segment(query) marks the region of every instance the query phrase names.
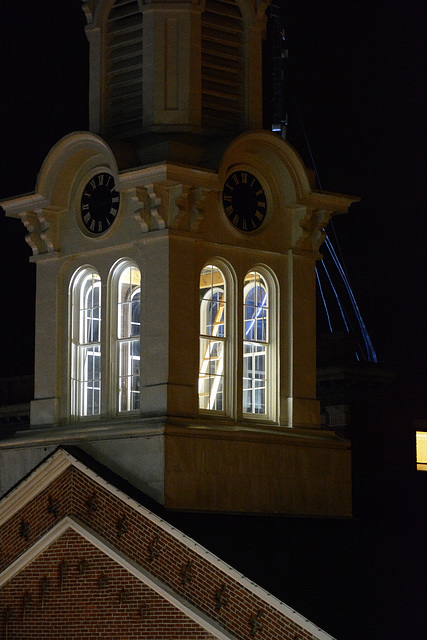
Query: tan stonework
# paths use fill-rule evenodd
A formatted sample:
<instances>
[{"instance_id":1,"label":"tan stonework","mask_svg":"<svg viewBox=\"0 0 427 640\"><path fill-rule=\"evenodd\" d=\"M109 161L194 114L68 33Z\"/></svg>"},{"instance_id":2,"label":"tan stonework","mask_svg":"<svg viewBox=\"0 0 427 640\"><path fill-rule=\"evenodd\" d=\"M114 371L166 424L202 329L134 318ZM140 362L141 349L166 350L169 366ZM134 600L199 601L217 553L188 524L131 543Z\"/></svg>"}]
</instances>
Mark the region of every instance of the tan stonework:
<instances>
[{"instance_id":1,"label":"tan stonework","mask_svg":"<svg viewBox=\"0 0 427 640\"><path fill-rule=\"evenodd\" d=\"M0 487L3 494L43 456L43 447L73 442L163 504L187 508L306 514L350 515L351 511L350 443L320 429L320 409L316 394L316 347L315 268L330 216L346 211L355 198L316 191L297 152L278 135L261 130L261 43L265 26L266 3L251 1L199 3L130 2L84 1L90 45L91 98L89 107L91 132L77 132L64 137L52 148L39 172L35 193L1 203L7 215L23 220L37 270L35 367L35 393L31 408L31 429L0 442L0 466L12 468ZM70 326L72 277L82 267L90 267L100 276L102 305L101 414L76 418L72 411ZM208 264L219 264L227 271L231 314L224 410L217 412L198 409L200 272ZM140 410L119 413L110 320L111 281L114 268L123 258L132 262L141 272L141 369ZM264 275L271 288L271 356L268 374L267 409L261 414L243 412L243 292L246 275L255 269ZM105 138L111 100L121 104L110 81L108 59L119 73L123 61L109 38L119 24L124 10L135 44L141 77L133 88L144 102L137 133ZM209 74L218 72L206 50L220 37L223 32L238 31L237 73L242 73L241 123L231 130L225 105L222 132L217 113L215 128L203 123L203 102L208 94L228 104ZM238 171L254 175L265 192L266 218L255 232L239 231L227 217L221 195L228 177ZM121 198L117 217L106 233L89 234L82 221L81 198L87 184L98 173L111 174ZM237 452L225 466L211 460L220 461L224 441ZM233 476L233 494L218 490ZM17 450L25 451L17 466L9 464ZM192 469L187 471L187 448L194 452ZM256 480L257 491L247 479L248 467ZM265 472L268 467L278 470L274 476ZM204 10L210 15L203 28Z\"/></svg>"}]
</instances>

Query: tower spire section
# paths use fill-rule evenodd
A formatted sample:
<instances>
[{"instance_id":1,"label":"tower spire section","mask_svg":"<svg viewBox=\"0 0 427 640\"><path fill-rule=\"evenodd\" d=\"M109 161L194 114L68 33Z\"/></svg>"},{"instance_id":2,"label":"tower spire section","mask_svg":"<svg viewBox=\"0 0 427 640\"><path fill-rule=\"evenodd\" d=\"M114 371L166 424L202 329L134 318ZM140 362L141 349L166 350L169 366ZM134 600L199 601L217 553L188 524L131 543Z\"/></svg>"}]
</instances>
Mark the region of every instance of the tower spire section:
<instances>
[{"instance_id":1,"label":"tower spire section","mask_svg":"<svg viewBox=\"0 0 427 640\"><path fill-rule=\"evenodd\" d=\"M232 0L212 0L188 2L165 2L161 0L116 0L112 2L89 0L83 4L87 22L86 31L90 46L90 130L108 140L119 140L133 147L141 165L167 159L201 165L210 142L218 145L218 139L231 139L243 132L262 128L262 75L261 50L266 24L265 12L258 11L252 2Z\"/></svg>"},{"instance_id":2,"label":"tower spire section","mask_svg":"<svg viewBox=\"0 0 427 640\"><path fill-rule=\"evenodd\" d=\"M285 112L284 85L285 73L285 63L288 58L288 50L286 47L285 31L282 25L281 14L281 8L279 2L272 2L269 8L269 28L273 51L272 54L272 131L278 133L286 140L288 120L288 116Z\"/></svg>"},{"instance_id":3,"label":"tower spire section","mask_svg":"<svg viewBox=\"0 0 427 640\"><path fill-rule=\"evenodd\" d=\"M6 446L36 449L45 457L40 438L53 447L75 441L106 467L169 508L199 511L347 515L351 514L351 472L350 443L321 428L320 404L316 396L316 343L315 266L331 215L347 211L354 197L315 191L299 155L280 135L262 129L262 42L266 25L266 3L249 0L201 0L166 2L159 0L91 0L86 4L87 32L90 43L90 132L77 131L59 140L42 164L34 193L2 202L7 215L24 221L37 270L35 365L35 392L31 407L31 426ZM0 466L11 466L0 453ZM25 461L20 478L30 471Z\"/></svg>"}]
</instances>

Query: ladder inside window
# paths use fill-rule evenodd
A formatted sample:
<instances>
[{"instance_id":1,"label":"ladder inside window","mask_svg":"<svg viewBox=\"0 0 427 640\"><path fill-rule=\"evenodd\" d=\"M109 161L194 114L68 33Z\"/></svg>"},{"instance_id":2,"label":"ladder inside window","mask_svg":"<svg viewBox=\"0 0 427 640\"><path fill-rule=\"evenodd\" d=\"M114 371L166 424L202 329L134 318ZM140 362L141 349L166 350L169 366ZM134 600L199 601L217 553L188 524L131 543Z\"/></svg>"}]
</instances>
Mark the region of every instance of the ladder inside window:
<instances>
[{"instance_id":1,"label":"ladder inside window","mask_svg":"<svg viewBox=\"0 0 427 640\"><path fill-rule=\"evenodd\" d=\"M218 310L214 322L211 327L211 333L204 338L208 343L202 359L199 374L199 398L209 397L208 409L214 409L216 404L217 396L222 380L222 376L224 368L224 336L219 336L220 328L224 326L224 316L225 306L224 302L218 302ZM211 380L208 387L208 391L204 391L206 380ZM220 337L216 341L214 337Z\"/></svg>"}]
</instances>

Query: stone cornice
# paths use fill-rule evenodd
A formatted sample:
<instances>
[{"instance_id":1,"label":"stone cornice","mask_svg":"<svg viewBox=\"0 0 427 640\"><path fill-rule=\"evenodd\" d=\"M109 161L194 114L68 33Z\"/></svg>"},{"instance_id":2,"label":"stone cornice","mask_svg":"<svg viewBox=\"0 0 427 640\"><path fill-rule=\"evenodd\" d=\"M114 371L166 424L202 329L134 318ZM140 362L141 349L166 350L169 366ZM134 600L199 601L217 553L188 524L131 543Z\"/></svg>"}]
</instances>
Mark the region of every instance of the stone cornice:
<instances>
[{"instance_id":1,"label":"stone cornice","mask_svg":"<svg viewBox=\"0 0 427 640\"><path fill-rule=\"evenodd\" d=\"M329 211L334 214L347 212L351 204L360 201L359 197L322 191L313 190L309 193L303 195L300 199L300 203L308 206L313 209Z\"/></svg>"},{"instance_id":2,"label":"stone cornice","mask_svg":"<svg viewBox=\"0 0 427 640\"><path fill-rule=\"evenodd\" d=\"M35 193L31 193L16 197L1 201L0 204L5 211L7 217L21 218L22 215L29 211L41 209L44 207L50 205L48 199L39 193Z\"/></svg>"},{"instance_id":3,"label":"stone cornice","mask_svg":"<svg viewBox=\"0 0 427 640\"><path fill-rule=\"evenodd\" d=\"M36 447L49 445L68 444L75 444L83 441L116 438L141 437L161 435L164 430L164 419L155 417L143 417L139 416L133 421L127 418L126 423L120 422L96 422L84 421L75 425L57 426L48 425L21 431L8 438L0 439L0 449L22 448L24 446Z\"/></svg>"}]
</instances>

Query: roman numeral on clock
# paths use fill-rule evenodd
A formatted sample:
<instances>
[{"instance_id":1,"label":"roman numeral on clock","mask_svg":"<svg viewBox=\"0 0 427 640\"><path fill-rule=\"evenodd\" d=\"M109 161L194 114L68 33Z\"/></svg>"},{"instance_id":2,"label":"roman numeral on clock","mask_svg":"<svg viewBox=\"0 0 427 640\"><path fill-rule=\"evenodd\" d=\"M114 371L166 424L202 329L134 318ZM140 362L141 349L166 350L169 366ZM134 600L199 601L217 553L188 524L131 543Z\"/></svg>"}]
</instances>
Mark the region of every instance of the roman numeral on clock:
<instances>
[{"instance_id":1,"label":"roman numeral on clock","mask_svg":"<svg viewBox=\"0 0 427 640\"><path fill-rule=\"evenodd\" d=\"M261 183L256 177L248 171L244 170L237 170L230 174L225 182L222 194L222 203L224 211L229 220L233 226L243 232L253 232L260 228L266 218L267 210L267 201L265 192Z\"/></svg>"},{"instance_id":2,"label":"roman numeral on clock","mask_svg":"<svg viewBox=\"0 0 427 640\"><path fill-rule=\"evenodd\" d=\"M92 177L86 185L82 195L80 205L81 221L86 230L95 235L103 233L110 228L117 216L120 203L120 195L116 189L113 176L106 172L100 172Z\"/></svg>"}]
</instances>

